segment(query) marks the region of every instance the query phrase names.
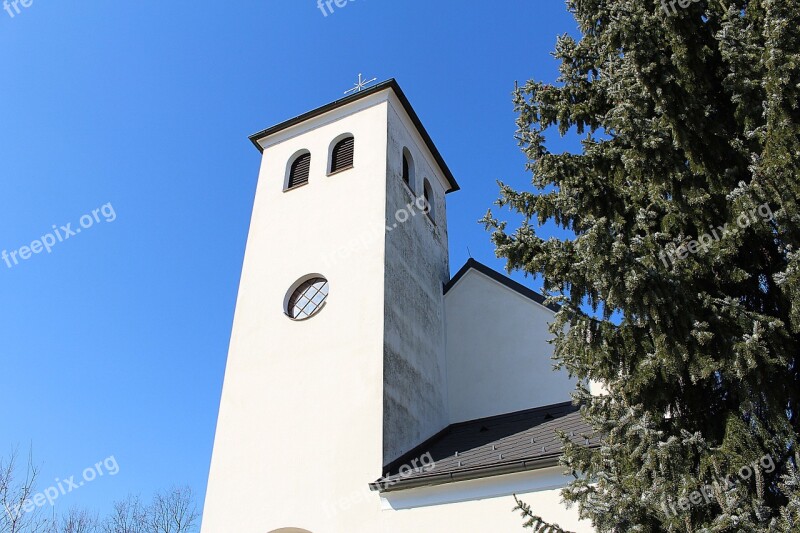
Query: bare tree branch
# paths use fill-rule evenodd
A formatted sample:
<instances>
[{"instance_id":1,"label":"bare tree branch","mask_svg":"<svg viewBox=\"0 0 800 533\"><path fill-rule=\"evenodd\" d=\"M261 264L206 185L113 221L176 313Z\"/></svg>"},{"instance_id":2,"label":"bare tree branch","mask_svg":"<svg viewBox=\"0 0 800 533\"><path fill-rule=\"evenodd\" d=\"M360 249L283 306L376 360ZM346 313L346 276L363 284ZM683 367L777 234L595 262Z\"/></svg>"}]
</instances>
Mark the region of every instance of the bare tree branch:
<instances>
[{"instance_id":1,"label":"bare tree branch","mask_svg":"<svg viewBox=\"0 0 800 533\"><path fill-rule=\"evenodd\" d=\"M33 506L30 499L35 489L35 483L38 476L38 468L33 464L32 451L29 451L27 465L24 474L24 478L17 482L17 463L18 453L15 449L7 460L0 458L0 508L0 533L45 533L52 526L52 522L41 517L40 509Z\"/></svg>"},{"instance_id":2,"label":"bare tree branch","mask_svg":"<svg viewBox=\"0 0 800 533\"><path fill-rule=\"evenodd\" d=\"M100 530L103 533L149 533L146 527L147 521L147 511L142 505L138 496L131 495L124 500L115 503L114 510L110 516L105 519L101 525Z\"/></svg>"},{"instance_id":3,"label":"bare tree branch","mask_svg":"<svg viewBox=\"0 0 800 533\"><path fill-rule=\"evenodd\" d=\"M47 517L43 507L34 504L35 483L39 473L30 453L23 475L18 470L18 455L15 449L7 460L0 458L0 533L195 533L199 516L191 487L176 487L156 494L149 505L143 505L139 496L130 495L123 500L115 502L113 511L103 520L83 509L73 508L63 517L58 518L55 508L50 508L51 517Z\"/></svg>"},{"instance_id":4,"label":"bare tree branch","mask_svg":"<svg viewBox=\"0 0 800 533\"><path fill-rule=\"evenodd\" d=\"M61 523L61 527L54 533L99 533L99 526L97 518L85 510L72 508L66 517L64 517Z\"/></svg>"},{"instance_id":5,"label":"bare tree branch","mask_svg":"<svg viewBox=\"0 0 800 533\"><path fill-rule=\"evenodd\" d=\"M187 487L175 487L170 490L159 493L155 496L149 509L148 524L150 533L187 533L192 531L198 515L191 488Z\"/></svg>"}]
</instances>

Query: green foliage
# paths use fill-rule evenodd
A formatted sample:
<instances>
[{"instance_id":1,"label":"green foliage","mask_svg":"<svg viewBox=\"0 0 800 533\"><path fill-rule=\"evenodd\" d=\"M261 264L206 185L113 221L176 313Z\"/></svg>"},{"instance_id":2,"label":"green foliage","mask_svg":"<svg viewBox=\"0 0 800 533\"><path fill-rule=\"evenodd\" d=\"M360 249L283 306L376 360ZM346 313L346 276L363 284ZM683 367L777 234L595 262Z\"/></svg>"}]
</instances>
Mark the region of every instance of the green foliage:
<instances>
[{"instance_id":1,"label":"green foliage","mask_svg":"<svg viewBox=\"0 0 800 533\"><path fill-rule=\"evenodd\" d=\"M515 90L519 140L533 176L533 190L519 192L501 183L500 205L522 214L525 222L512 231L489 211L485 219L499 256L507 258L508 268L543 274L545 291L562 306L552 327L558 364L582 380L604 383L610 395L594 398L582 387L576 394L585 417L603 438L602 447L589 450L566 443L561 463L577 477L562 495L601 531L798 531L797 437L800 432L800 210L800 3L784 0L700 0L670 16L655 0L570 0L566 3L579 24L582 38L559 37L554 56L560 61L560 77L556 85L530 81ZM547 133L583 135L581 153L551 153L547 147ZM776 463L771 473L759 468L749 479L731 484L718 482L766 456ZM576 234L574 240L541 239L536 230L548 219ZM713 499L681 509L679 502L701 487L715 484Z\"/></svg>"}]
</instances>

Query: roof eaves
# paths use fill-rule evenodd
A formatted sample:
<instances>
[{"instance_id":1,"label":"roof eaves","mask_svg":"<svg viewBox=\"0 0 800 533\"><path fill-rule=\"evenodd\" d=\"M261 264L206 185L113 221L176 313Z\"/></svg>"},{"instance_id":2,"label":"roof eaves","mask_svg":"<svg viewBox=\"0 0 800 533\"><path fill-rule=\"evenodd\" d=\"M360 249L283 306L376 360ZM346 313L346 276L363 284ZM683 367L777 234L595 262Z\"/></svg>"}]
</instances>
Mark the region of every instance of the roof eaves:
<instances>
[{"instance_id":1,"label":"roof eaves","mask_svg":"<svg viewBox=\"0 0 800 533\"><path fill-rule=\"evenodd\" d=\"M369 484L370 490L383 493L425 486L434 486L454 482L491 477L500 475L547 468L558 464L560 453L525 460L479 467L451 472L416 477L391 481L377 481Z\"/></svg>"},{"instance_id":2,"label":"roof eaves","mask_svg":"<svg viewBox=\"0 0 800 533\"><path fill-rule=\"evenodd\" d=\"M453 277L449 282L444 285L443 293L447 294L461 279L469 270L473 269L483 274L510 289L530 299L552 311L557 313L561 308L560 304L546 303L546 297L539 293L529 288L483 264L472 258L470 258L465 264Z\"/></svg>"}]
</instances>

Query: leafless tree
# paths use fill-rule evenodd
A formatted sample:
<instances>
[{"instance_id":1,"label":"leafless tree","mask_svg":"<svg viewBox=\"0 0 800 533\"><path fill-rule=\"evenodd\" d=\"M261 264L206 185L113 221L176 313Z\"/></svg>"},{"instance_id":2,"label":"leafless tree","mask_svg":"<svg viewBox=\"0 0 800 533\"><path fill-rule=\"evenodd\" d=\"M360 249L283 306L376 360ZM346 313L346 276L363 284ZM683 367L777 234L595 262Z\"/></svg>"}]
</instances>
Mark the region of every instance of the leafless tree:
<instances>
[{"instance_id":1,"label":"leafless tree","mask_svg":"<svg viewBox=\"0 0 800 533\"><path fill-rule=\"evenodd\" d=\"M103 533L150 533L147 529L147 509L142 505L138 496L128 496L125 500L119 501L114 504L114 509L111 515L102 522L100 530Z\"/></svg>"},{"instance_id":2,"label":"leafless tree","mask_svg":"<svg viewBox=\"0 0 800 533\"><path fill-rule=\"evenodd\" d=\"M30 499L34 492L38 470L32 462L32 453L29 453L27 464L23 474L18 478L17 466L18 458L17 450L14 450L8 459L0 458L0 506L0 533L45 533L52 528L52 521L42 517L38 506L30 511L31 504Z\"/></svg>"},{"instance_id":3,"label":"leafless tree","mask_svg":"<svg viewBox=\"0 0 800 533\"><path fill-rule=\"evenodd\" d=\"M148 533L187 533L194 530L194 526L198 516L191 488L187 487L175 487L170 490L159 493L155 496L148 510Z\"/></svg>"},{"instance_id":4,"label":"leafless tree","mask_svg":"<svg viewBox=\"0 0 800 533\"><path fill-rule=\"evenodd\" d=\"M69 512L62 520L59 526L54 533L99 533L99 526L97 518L85 510L73 508Z\"/></svg>"},{"instance_id":5,"label":"leafless tree","mask_svg":"<svg viewBox=\"0 0 800 533\"><path fill-rule=\"evenodd\" d=\"M149 506L144 506L138 496L131 496L115 504L113 513L103 521L98 531L102 533L190 533L196 531L195 526L199 516L194 501L193 493L189 487L178 487L156 494Z\"/></svg>"},{"instance_id":6,"label":"leafless tree","mask_svg":"<svg viewBox=\"0 0 800 533\"><path fill-rule=\"evenodd\" d=\"M44 509L32 503L38 471L29 455L26 467L22 473L18 472L18 457L16 451L7 459L0 459L0 533L195 533L199 518L192 490L188 487L176 487L156 494L149 505L144 505L138 496L130 496L114 504L113 510L103 521L85 510L72 508L66 515L59 519L54 508L49 509L52 516L47 517Z\"/></svg>"}]
</instances>

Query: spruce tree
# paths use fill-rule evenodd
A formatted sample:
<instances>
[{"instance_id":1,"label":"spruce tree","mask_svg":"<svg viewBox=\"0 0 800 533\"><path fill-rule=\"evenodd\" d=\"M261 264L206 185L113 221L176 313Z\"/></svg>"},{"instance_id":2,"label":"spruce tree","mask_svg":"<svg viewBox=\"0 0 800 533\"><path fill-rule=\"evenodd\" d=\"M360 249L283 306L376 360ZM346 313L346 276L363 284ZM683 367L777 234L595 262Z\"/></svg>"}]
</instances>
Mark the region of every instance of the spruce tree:
<instances>
[{"instance_id":1,"label":"spruce tree","mask_svg":"<svg viewBox=\"0 0 800 533\"><path fill-rule=\"evenodd\" d=\"M522 215L523 222L512 228L489 212L485 218L499 257L506 258L508 269L542 275L544 291L561 306L552 326L557 364L581 380L575 395L584 417L602 438L602 446L590 449L565 440L561 463L576 477L562 493L598 531L800 531L800 478L798 474L798 435L800 427L800 211L800 4L795 0L681 0L687 7L670 0L568 0L566 4L578 23L581 37L560 36L554 54L561 66L556 84L529 81L515 90L519 140L533 177L531 189L518 191L501 183L499 205ZM582 137L580 153L551 153L546 137L576 133ZM537 531L563 531L537 518L538 510L518 501L528 526ZM548 220L574 233L571 239L541 238L541 226ZM590 379L603 383L609 394L593 397L585 385Z\"/></svg>"}]
</instances>

